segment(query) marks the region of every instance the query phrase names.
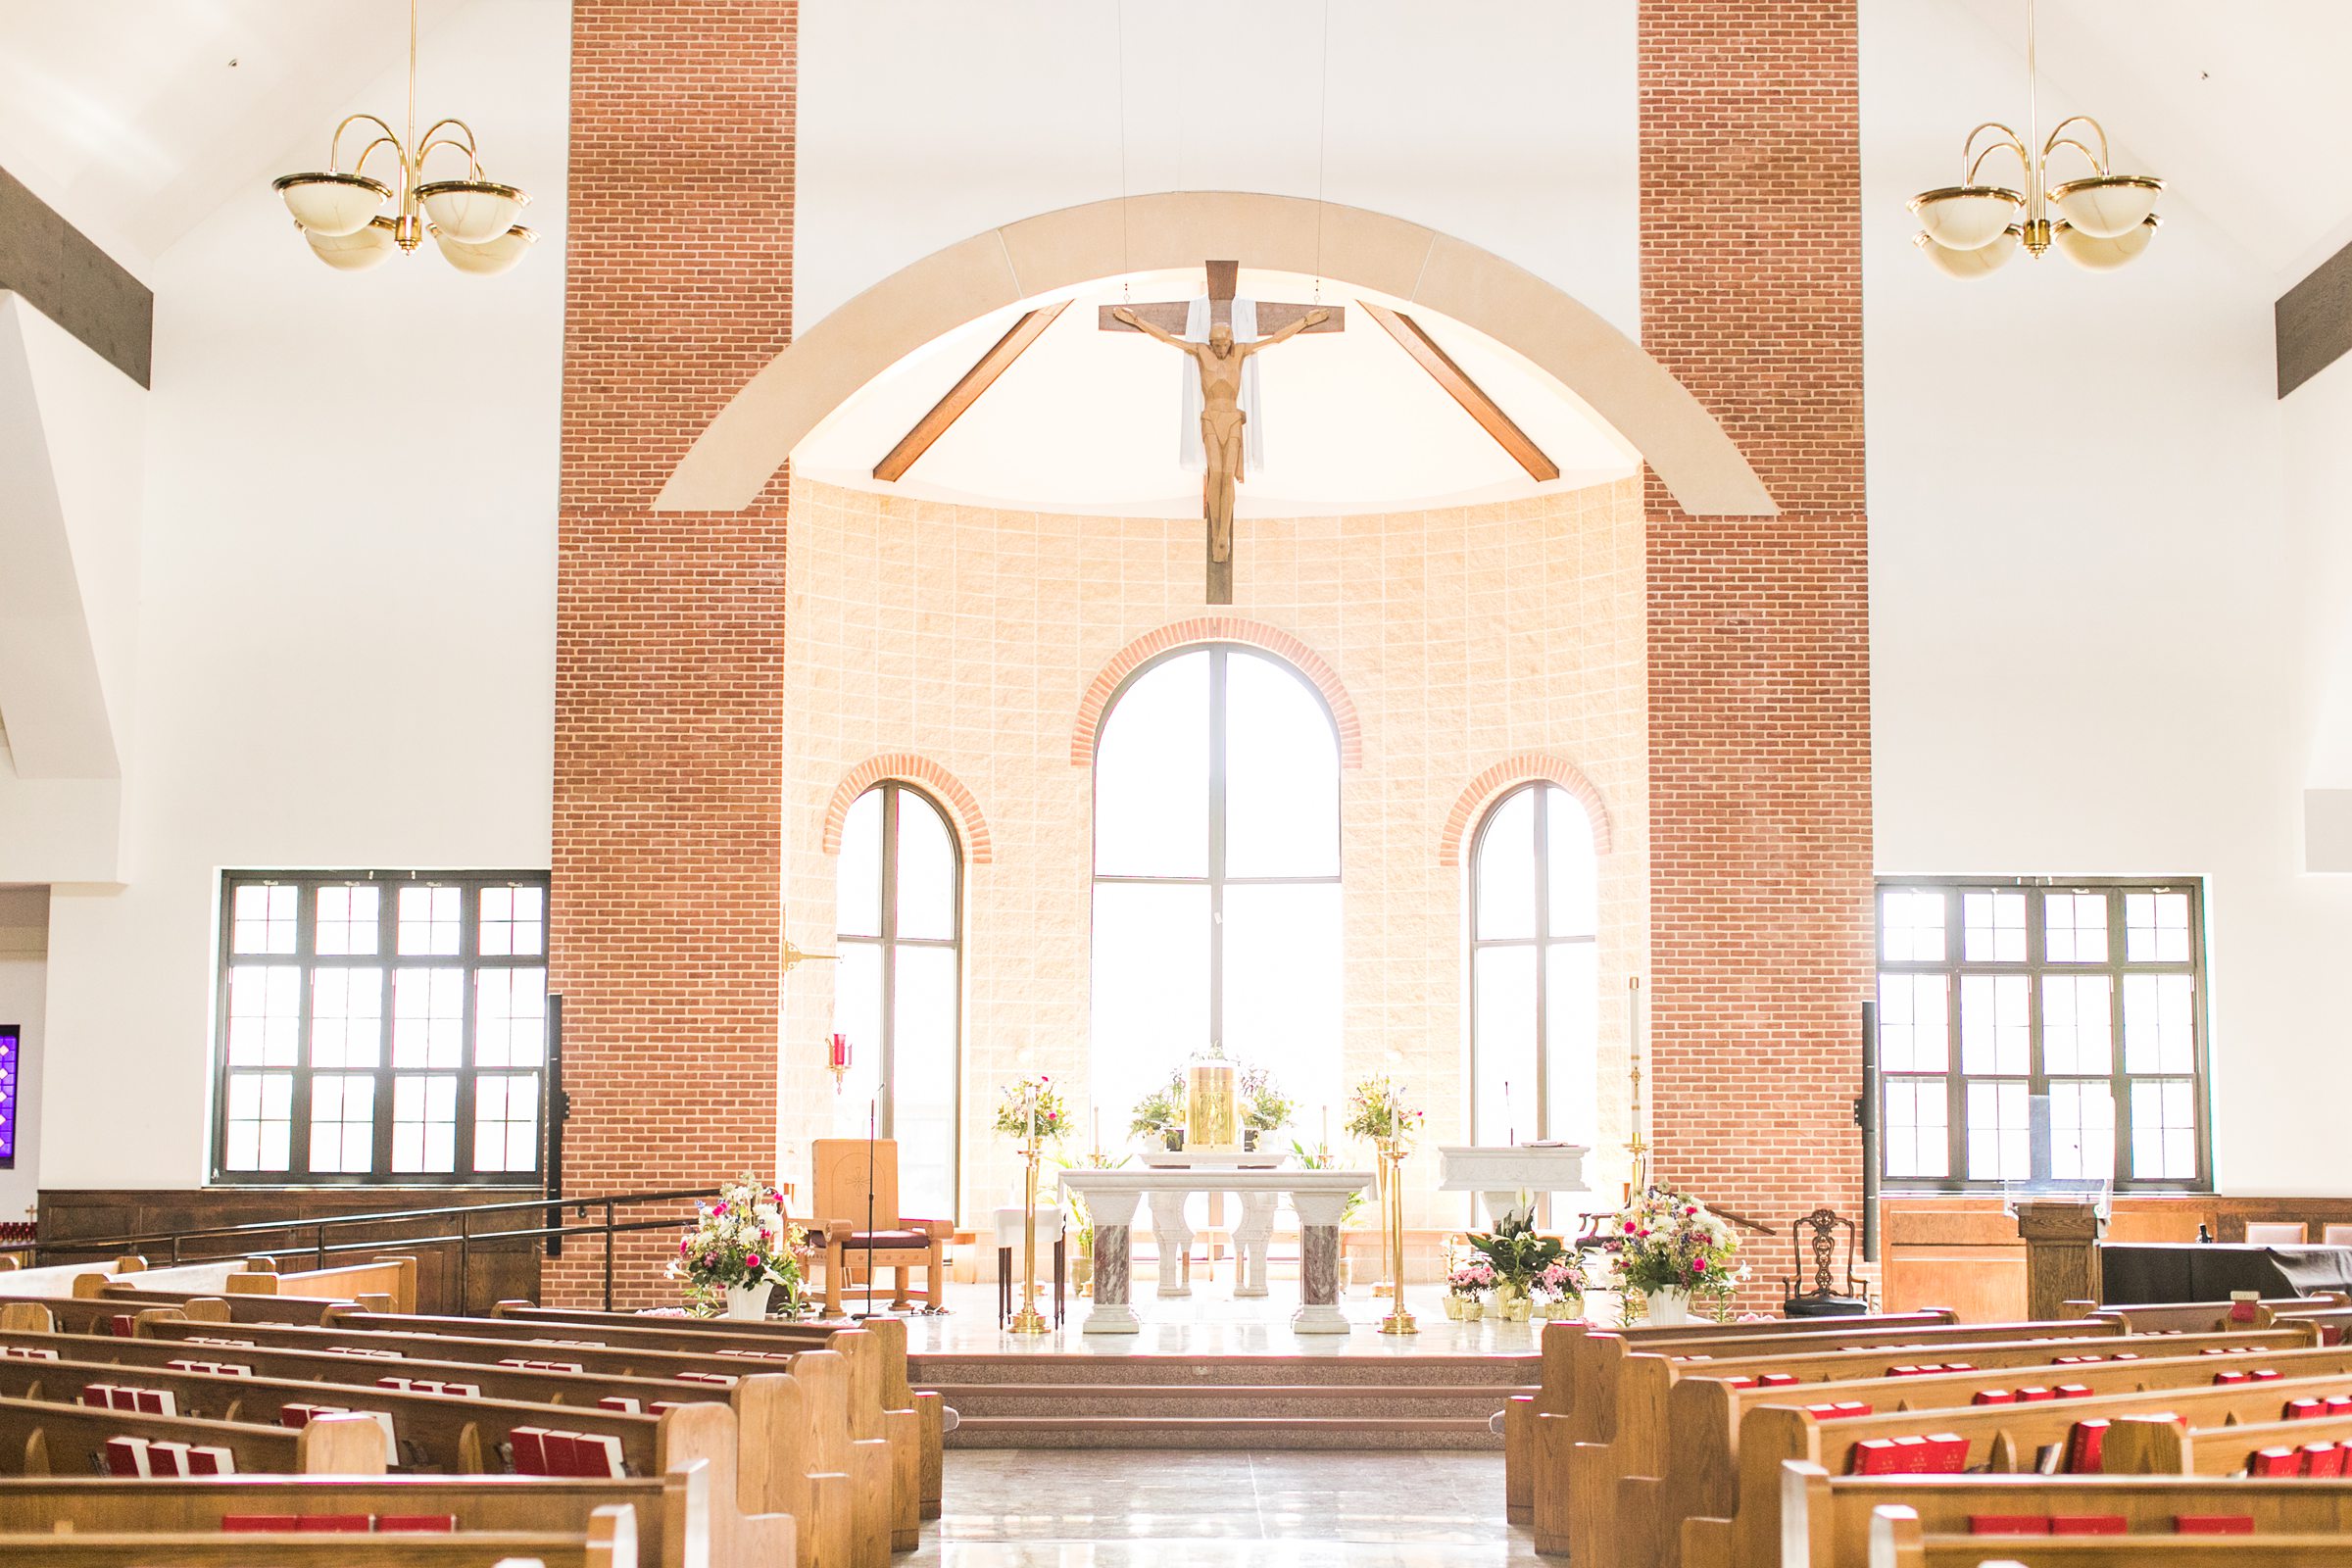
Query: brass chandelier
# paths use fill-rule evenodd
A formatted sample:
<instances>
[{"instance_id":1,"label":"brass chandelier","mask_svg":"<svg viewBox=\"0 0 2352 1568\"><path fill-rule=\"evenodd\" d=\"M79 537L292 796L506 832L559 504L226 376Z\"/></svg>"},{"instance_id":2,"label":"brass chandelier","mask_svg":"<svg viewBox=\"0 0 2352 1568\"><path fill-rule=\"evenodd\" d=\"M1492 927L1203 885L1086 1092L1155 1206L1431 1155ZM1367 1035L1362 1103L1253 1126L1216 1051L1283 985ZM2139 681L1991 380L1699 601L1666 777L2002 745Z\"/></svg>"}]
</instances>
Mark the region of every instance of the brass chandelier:
<instances>
[{"instance_id":1,"label":"brass chandelier","mask_svg":"<svg viewBox=\"0 0 2352 1568\"><path fill-rule=\"evenodd\" d=\"M327 170L283 175L272 182L316 256L337 270L361 272L394 255L414 253L429 232L445 260L461 270L484 276L504 272L519 262L536 240L535 232L513 221L530 198L518 188L484 178L472 129L462 121L443 118L418 136L416 129L417 5L411 0L406 135L397 135L382 118L359 113L342 120L331 136ZM424 180L425 160L438 149L466 158L465 177ZM342 136L356 124L374 130L348 171L340 160ZM394 167L384 170L391 183L368 174L368 165L381 148Z\"/></svg>"},{"instance_id":2,"label":"brass chandelier","mask_svg":"<svg viewBox=\"0 0 2352 1568\"><path fill-rule=\"evenodd\" d=\"M2028 0L2027 57L2031 115L2026 138L1999 121L1978 124L1964 143L1962 183L1924 191L1907 204L1924 224L1913 244L1947 275L1964 278L1982 277L2003 266L2021 246L2036 260L2052 247L2087 270L2112 270L2144 252L2160 221L2153 209L2165 183L2155 176L2113 172L2105 129L2088 115L2062 120L2045 140L2039 140L2034 0ZM2005 152L2018 158L2025 192L1984 181L1984 164ZM2087 164L2088 173L2052 185L2050 164L2064 151ZM2075 127L2086 127L2089 142Z\"/></svg>"}]
</instances>

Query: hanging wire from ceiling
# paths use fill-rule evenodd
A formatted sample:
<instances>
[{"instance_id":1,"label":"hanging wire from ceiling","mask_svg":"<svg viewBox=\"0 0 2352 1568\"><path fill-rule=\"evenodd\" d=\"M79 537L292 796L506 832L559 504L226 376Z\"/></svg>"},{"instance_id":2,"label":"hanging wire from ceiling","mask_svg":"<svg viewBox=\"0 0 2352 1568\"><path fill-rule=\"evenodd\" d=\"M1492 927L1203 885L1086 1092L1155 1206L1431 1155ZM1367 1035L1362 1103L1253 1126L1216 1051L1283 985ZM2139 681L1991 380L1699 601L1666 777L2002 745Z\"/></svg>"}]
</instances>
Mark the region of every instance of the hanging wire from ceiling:
<instances>
[{"instance_id":1,"label":"hanging wire from ceiling","mask_svg":"<svg viewBox=\"0 0 2352 1568\"><path fill-rule=\"evenodd\" d=\"M1323 11L1318 105L1318 162L1316 191L1316 235L1313 303L1319 306L1323 260L1323 214L1328 143L1328 88L1330 50L1330 0L1325 0Z\"/></svg>"},{"instance_id":2,"label":"hanging wire from ceiling","mask_svg":"<svg viewBox=\"0 0 2352 1568\"><path fill-rule=\"evenodd\" d=\"M1115 20L1120 206L1122 233L1122 301L1128 298L1131 268L1131 247L1129 207L1128 131L1126 89L1126 53L1124 45L1124 0L1114 0Z\"/></svg>"}]
</instances>

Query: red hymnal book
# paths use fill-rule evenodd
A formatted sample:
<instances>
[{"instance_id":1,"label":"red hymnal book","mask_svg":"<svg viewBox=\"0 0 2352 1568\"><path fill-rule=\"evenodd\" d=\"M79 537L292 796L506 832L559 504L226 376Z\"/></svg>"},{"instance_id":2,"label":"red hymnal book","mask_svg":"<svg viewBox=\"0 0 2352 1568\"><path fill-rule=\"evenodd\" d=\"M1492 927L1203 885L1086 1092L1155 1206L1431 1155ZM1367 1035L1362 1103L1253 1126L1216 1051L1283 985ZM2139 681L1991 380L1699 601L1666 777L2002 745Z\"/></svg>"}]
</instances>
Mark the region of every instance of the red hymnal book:
<instances>
[{"instance_id":1,"label":"red hymnal book","mask_svg":"<svg viewBox=\"0 0 2352 1568\"><path fill-rule=\"evenodd\" d=\"M2259 1449L2248 1456L2248 1474L2257 1477L2272 1477L2300 1475L2302 1456L2298 1449L2282 1446Z\"/></svg>"},{"instance_id":2,"label":"red hymnal book","mask_svg":"<svg viewBox=\"0 0 2352 1568\"><path fill-rule=\"evenodd\" d=\"M2075 1422L2070 1433L2067 1458L2065 1468L2067 1474L2101 1474L2103 1440L2109 1421L2103 1418L2093 1418Z\"/></svg>"},{"instance_id":3,"label":"red hymnal book","mask_svg":"<svg viewBox=\"0 0 2352 1568\"><path fill-rule=\"evenodd\" d=\"M113 1403L111 1389L106 1385L85 1385L81 1393L79 1401L83 1406L99 1408L111 1408Z\"/></svg>"},{"instance_id":4,"label":"red hymnal book","mask_svg":"<svg viewBox=\"0 0 2352 1568\"><path fill-rule=\"evenodd\" d=\"M2324 1417L2327 1413L2326 1405L2321 1399L2306 1397L2289 1401L2284 1407L2282 1418L2288 1420L2316 1419Z\"/></svg>"},{"instance_id":5,"label":"red hymnal book","mask_svg":"<svg viewBox=\"0 0 2352 1568\"><path fill-rule=\"evenodd\" d=\"M108 1473L118 1477L134 1478L147 1478L150 1474L146 1440L133 1437L121 1436L108 1439L105 1445L105 1455Z\"/></svg>"},{"instance_id":6,"label":"red hymnal book","mask_svg":"<svg viewBox=\"0 0 2352 1568\"><path fill-rule=\"evenodd\" d=\"M2090 1397L2093 1392L2088 1386L2078 1384L2062 1384L2055 1391L2057 1397L2063 1398Z\"/></svg>"},{"instance_id":7,"label":"red hymnal book","mask_svg":"<svg viewBox=\"0 0 2352 1568\"><path fill-rule=\"evenodd\" d=\"M151 1474L164 1477L183 1477L191 1473L188 1468L188 1445L182 1442L171 1441L151 1441L148 1447Z\"/></svg>"},{"instance_id":8,"label":"red hymnal book","mask_svg":"<svg viewBox=\"0 0 2352 1568\"><path fill-rule=\"evenodd\" d=\"M2024 1535L2046 1535L2050 1533L2050 1521L2047 1515L2032 1514L2028 1515L1970 1515L1969 1530L1971 1534Z\"/></svg>"},{"instance_id":9,"label":"red hymnal book","mask_svg":"<svg viewBox=\"0 0 2352 1568\"><path fill-rule=\"evenodd\" d=\"M547 1474L554 1476L578 1476L582 1474L577 1451L577 1434L559 1431L548 1431L542 1439Z\"/></svg>"},{"instance_id":10,"label":"red hymnal book","mask_svg":"<svg viewBox=\"0 0 2352 1568\"><path fill-rule=\"evenodd\" d=\"M612 1435L581 1435L574 1439L575 1473L594 1478L621 1479L626 1475L620 1440Z\"/></svg>"},{"instance_id":11,"label":"red hymnal book","mask_svg":"<svg viewBox=\"0 0 2352 1568\"><path fill-rule=\"evenodd\" d=\"M2340 1478L2344 1473L2346 1454L2342 1446L2331 1443L2318 1443L2303 1446L2304 1462L2302 1472L2303 1476L2315 1478Z\"/></svg>"},{"instance_id":12,"label":"red hymnal book","mask_svg":"<svg viewBox=\"0 0 2352 1568\"><path fill-rule=\"evenodd\" d=\"M2242 1370L2223 1370L2216 1373L2213 1380L2215 1385L2222 1386L2242 1384L2250 1381L2250 1374Z\"/></svg>"},{"instance_id":13,"label":"red hymnal book","mask_svg":"<svg viewBox=\"0 0 2352 1568\"><path fill-rule=\"evenodd\" d=\"M296 1529L300 1533L370 1533L374 1525L374 1516L367 1514L320 1514L299 1516Z\"/></svg>"},{"instance_id":14,"label":"red hymnal book","mask_svg":"<svg viewBox=\"0 0 2352 1568\"><path fill-rule=\"evenodd\" d=\"M2104 1535L2120 1535L2128 1533L2128 1522L2124 1515L2054 1515L2051 1520L2051 1533L2056 1536Z\"/></svg>"},{"instance_id":15,"label":"red hymnal book","mask_svg":"<svg viewBox=\"0 0 2352 1568\"><path fill-rule=\"evenodd\" d=\"M633 1396L601 1396L597 1402L600 1408L622 1413L641 1413L640 1401Z\"/></svg>"},{"instance_id":16,"label":"red hymnal book","mask_svg":"<svg viewBox=\"0 0 2352 1568\"><path fill-rule=\"evenodd\" d=\"M140 1389L132 1392L135 1407L138 1413L170 1417L176 1414L175 1399L171 1392Z\"/></svg>"},{"instance_id":17,"label":"red hymnal book","mask_svg":"<svg viewBox=\"0 0 2352 1568\"><path fill-rule=\"evenodd\" d=\"M2255 1369L2251 1374L2253 1381L2269 1381L2280 1379L2283 1375L2279 1369L2272 1368Z\"/></svg>"},{"instance_id":18,"label":"red hymnal book","mask_svg":"<svg viewBox=\"0 0 2352 1568\"><path fill-rule=\"evenodd\" d=\"M2017 1390L2018 1402L2038 1402L2056 1399L2057 1396L2055 1389L2044 1387L2028 1387Z\"/></svg>"},{"instance_id":19,"label":"red hymnal book","mask_svg":"<svg viewBox=\"0 0 2352 1568\"><path fill-rule=\"evenodd\" d=\"M2213 1515L2176 1515L2175 1526L2177 1533L2184 1535L2254 1535L2254 1521L2252 1515L2234 1515L2217 1514Z\"/></svg>"},{"instance_id":20,"label":"red hymnal book","mask_svg":"<svg viewBox=\"0 0 2352 1568\"><path fill-rule=\"evenodd\" d=\"M220 1475L225 1476L236 1474L233 1454L226 1446L190 1446L187 1456L189 1476Z\"/></svg>"},{"instance_id":21,"label":"red hymnal book","mask_svg":"<svg viewBox=\"0 0 2352 1568\"><path fill-rule=\"evenodd\" d=\"M1966 1438L1947 1433L1931 1435L1928 1440L1932 1451L1930 1473L1954 1474L1965 1472L1968 1464L1970 1445Z\"/></svg>"},{"instance_id":22,"label":"red hymnal book","mask_svg":"<svg viewBox=\"0 0 2352 1568\"><path fill-rule=\"evenodd\" d=\"M1765 1373L1758 1380L1758 1386L1764 1388L1774 1388L1795 1386L1800 1380L1796 1375L1784 1373Z\"/></svg>"},{"instance_id":23,"label":"red hymnal book","mask_svg":"<svg viewBox=\"0 0 2352 1568\"><path fill-rule=\"evenodd\" d=\"M1869 1439L1854 1446L1849 1462L1849 1473L1857 1475L1885 1475L1902 1473L1902 1456L1893 1439Z\"/></svg>"},{"instance_id":24,"label":"red hymnal book","mask_svg":"<svg viewBox=\"0 0 2352 1568\"><path fill-rule=\"evenodd\" d=\"M527 1475L550 1475L545 1447L546 1429L534 1427L519 1427L512 1430L510 1436L515 1473Z\"/></svg>"},{"instance_id":25,"label":"red hymnal book","mask_svg":"<svg viewBox=\"0 0 2352 1568\"><path fill-rule=\"evenodd\" d=\"M2016 1403L2017 1398L2016 1391L2004 1389L1988 1389L1976 1391L1971 1402L1978 1405L2004 1405Z\"/></svg>"}]
</instances>

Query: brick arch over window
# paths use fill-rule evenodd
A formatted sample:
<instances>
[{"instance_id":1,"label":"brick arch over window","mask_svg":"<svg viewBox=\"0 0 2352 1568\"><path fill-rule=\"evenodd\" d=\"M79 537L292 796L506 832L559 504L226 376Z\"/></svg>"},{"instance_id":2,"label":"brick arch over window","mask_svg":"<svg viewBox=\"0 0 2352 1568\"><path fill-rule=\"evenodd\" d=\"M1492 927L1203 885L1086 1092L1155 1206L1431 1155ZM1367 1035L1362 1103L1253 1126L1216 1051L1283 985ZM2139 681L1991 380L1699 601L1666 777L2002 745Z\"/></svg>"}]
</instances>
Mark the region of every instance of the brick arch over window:
<instances>
[{"instance_id":1,"label":"brick arch over window","mask_svg":"<svg viewBox=\"0 0 2352 1568\"><path fill-rule=\"evenodd\" d=\"M823 854L839 855L846 816L857 800L876 784L893 780L915 785L933 797L954 819L968 864L990 864L993 859L993 842L987 821L974 796L951 772L928 759L910 753L877 755L852 768L837 785L826 809L821 844Z\"/></svg>"},{"instance_id":2,"label":"brick arch over window","mask_svg":"<svg viewBox=\"0 0 2352 1568\"><path fill-rule=\"evenodd\" d=\"M1482 771L1459 795L1448 813L1441 839L1440 864L1449 868L1458 866L1465 835L1488 806L1514 787L1531 782L1546 781L1568 791L1582 803L1592 823L1595 854L1606 855L1613 848L1613 829L1610 814L1598 791L1573 762L1548 754L1524 753L1511 756Z\"/></svg>"},{"instance_id":3,"label":"brick arch over window","mask_svg":"<svg viewBox=\"0 0 2352 1568\"><path fill-rule=\"evenodd\" d=\"M1317 689L1332 713L1338 733L1341 766L1355 769L1363 765L1361 724L1357 710L1333 667L1302 641L1280 628L1231 615L1211 615L1177 622L1140 637L1119 651L1096 676L1081 701L1071 743L1071 765L1083 767L1093 764L1103 714L1111 698L1128 676L1159 655L1184 647L1222 642L1267 652L1293 665Z\"/></svg>"}]
</instances>

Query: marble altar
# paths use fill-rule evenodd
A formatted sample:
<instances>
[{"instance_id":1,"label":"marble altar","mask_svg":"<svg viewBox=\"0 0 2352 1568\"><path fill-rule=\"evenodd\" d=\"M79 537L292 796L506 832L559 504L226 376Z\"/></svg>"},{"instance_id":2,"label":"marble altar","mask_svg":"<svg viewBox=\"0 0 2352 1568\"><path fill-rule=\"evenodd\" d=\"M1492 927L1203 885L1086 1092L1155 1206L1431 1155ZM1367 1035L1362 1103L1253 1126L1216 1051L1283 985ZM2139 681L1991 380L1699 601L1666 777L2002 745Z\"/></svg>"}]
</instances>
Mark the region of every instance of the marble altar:
<instances>
[{"instance_id":1,"label":"marble altar","mask_svg":"<svg viewBox=\"0 0 2352 1568\"><path fill-rule=\"evenodd\" d=\"M1345 1334L1351 1328L1339 1304L1340 1225L1348 1197L1373 1185L1373 1172L1268 1168L1262 1156L1247 1156L1260 1160L1255 1166L1212 1165L1112 1170L1071 1169L1059 1173L1060 1187L1084 1200L1094 1224L1094 1304L1081 1329L1088 1334L1137 1333L1142 1325L1131 1299L1131 1233L1138 1205L1150 1199L1162 1258L1161 1295L1182 1295L1182 1265L1169 1267L1170 1248L1179 1232L1189 1246L1181 1211L1184 1198L1195 1192L1232 1192L1243 1199L1246 1224L1254 1212L1269 1234L1275 1205L1286 1195L1300 1223L1301 1298L1290 1321L1295 1333ZM1263 1234L1259 1240L1255 1294L1264 1295ZM1169 1275L1175 1275L1180 1289L1169 1291Z\"/></svg>"}]
</instances>

